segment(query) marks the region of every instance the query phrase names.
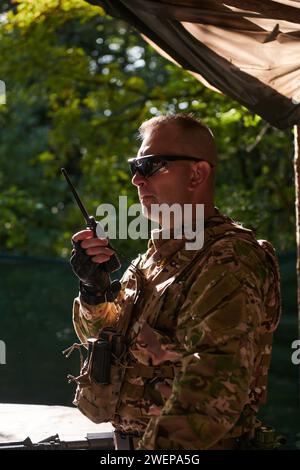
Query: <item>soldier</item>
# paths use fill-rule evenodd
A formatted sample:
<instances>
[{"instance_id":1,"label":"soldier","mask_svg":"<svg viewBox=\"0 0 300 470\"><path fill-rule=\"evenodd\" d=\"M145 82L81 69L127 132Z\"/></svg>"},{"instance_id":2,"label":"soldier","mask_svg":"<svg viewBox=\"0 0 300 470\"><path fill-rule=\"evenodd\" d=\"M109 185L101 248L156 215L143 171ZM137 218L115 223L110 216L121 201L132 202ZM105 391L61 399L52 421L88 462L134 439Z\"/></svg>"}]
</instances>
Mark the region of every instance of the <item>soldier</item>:
<instances>
[{"instance_id":1,"label":"soldier","mask_svg":"<svg viewBox=\"0 0 300 470\"><path fill-rule=\"evenodd\" d=\"M147 251L132 263L121 280L122 287L115 301L107 301L105 294L110 283L109 274L100 267L111 258L114 251L107 247L107 239L94 237L92 230L82 230L72 237L74 247L71 262L74 271L80 279L80 296L74 300L73 319L76 332L82 343L86 343L88 337L95 337L108 326L126 337L127 353L113 369L111 385L96 386L76 378L78 385L75 401L80 410L95 422L110 421L134 449L236 449L240 443L252 437L259 423L256 417L259 408L266 400L267 377L272 347L272 333L277 327L280 315L280 293L278 267L273 247L267 241L256 240L252 232L221 213L214 205L214 192L217 155L213 134L206 126L192 116L180 114L156 117L144 122L140 128L142 143L136 159L131 161L132 183L136 186L145 216L153 217L151 204L191 204L194 210L197 204L204 204L204 245L195 251L186 249L185 238L175 238L173 220L169 240L162 236L164 227L151 233Z\"/></svg>"}]
</instances>

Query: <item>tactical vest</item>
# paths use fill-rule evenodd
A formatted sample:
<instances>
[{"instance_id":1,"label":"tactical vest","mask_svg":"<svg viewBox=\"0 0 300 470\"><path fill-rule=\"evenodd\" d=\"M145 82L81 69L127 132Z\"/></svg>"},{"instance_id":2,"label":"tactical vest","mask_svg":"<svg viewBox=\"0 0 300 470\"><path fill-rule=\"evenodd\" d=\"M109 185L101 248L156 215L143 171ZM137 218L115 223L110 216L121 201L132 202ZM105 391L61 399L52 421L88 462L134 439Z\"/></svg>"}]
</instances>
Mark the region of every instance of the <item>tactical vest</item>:
<instances>
[{"instance_id":1,"label":"tactical vest","mask_svg":"<svg viewBox=\"0 0 300 470\"><path fill-rule=\"evenodd\" d=\"M210 254L210 250L214 243L223 238L238 238L253 245L261 254L268 267L277 288L277 295L280 296L279 283L279 270L274 250L271 244L264 240L256 241L251 231L235 224L229 223L224 223L206 229L204 245L192 258L186 261L157 295L153 294L151 301L147 306L142 304L145 281L140 269L141 257L135 261L135 268L129 267L122 282L123 288L127 293L122 305L123 313L118 324L117 333L125 335L131 344L137 335L135 324L143 317L151 327L155 327L159 320L160 315L168 316L168 311L173 313L178 310L189 288ZM153 367L137 362L129 353L124 361L111 369L111 384L99 387L90 380L87 362L82 370L80 376L76 378L77 388L74 403L88 418L97 423L110 421L118 429L125 431L138 431L143 432L151 416L134 405L137 401L142 399L147 393L147 383L148 379L165 378L174 379L179 370L180 364L162 365ZM228 436L233 437L239 436L253 428L258 404L264 403L266 398L267 378L272 342L272 333L279 323L280 309L275 318L266 318L260 328L259 334L260 340L260 352L257 356L255 367L255 383L251 384L251 390L258 394L255 407L252 403L251 398L244 408L240 421ZM197 262L197 270L191 271ZM267 302L268 292L265 292Z\"/></svg>"}]
</instances>

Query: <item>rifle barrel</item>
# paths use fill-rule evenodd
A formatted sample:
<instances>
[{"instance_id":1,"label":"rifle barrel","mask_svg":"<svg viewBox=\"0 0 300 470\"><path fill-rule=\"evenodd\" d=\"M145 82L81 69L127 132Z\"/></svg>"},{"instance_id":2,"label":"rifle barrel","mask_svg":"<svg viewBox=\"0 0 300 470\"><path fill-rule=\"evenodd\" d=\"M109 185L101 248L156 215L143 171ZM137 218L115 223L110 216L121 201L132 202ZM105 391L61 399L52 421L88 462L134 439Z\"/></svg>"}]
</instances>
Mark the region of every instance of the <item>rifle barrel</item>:
<instances>
[{"instance_id":1,"label":"rifle barrel","mask_svg":"<svg viewBox=\"0 0 300 470\"><path fill-rule=\"evenodd\" d=\"M91 433L93 434L87 434L86 439L76 440L61 441L58 436L54 436L39 442L33 444L29 437L23 441L13 442L4 442L0 443L0 450L71 450L84 450L88 449L109 450L115 450L114 446L113 433Z\"/></svg>"}]
</instances>

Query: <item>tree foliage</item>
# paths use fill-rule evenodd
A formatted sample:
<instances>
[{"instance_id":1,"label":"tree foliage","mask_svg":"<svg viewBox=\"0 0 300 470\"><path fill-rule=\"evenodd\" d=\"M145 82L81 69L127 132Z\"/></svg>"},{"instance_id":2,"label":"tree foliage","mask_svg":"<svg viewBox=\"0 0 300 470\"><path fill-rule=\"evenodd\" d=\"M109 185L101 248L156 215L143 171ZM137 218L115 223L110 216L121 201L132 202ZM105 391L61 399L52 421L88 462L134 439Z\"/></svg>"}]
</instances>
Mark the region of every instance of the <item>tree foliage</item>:
<instances>
[{"instance_id":1,"label":"tree foliage","mask_svg":"<svg viewBox=\"0 0 300 470\"><path fill-rule=\"evenodd\" d=\"M119 195L128 195L129 204L138 201L135 189L131 185L126 160L137 152L138 144L136 137L137 129L143 120L157 114L169 112L193 112L213 129L218 144L220 159L217 183L217 205L224 212L256 230L258 236L270 239L278 249L285 250L294 247L294 199L291 131L284 132L273 128L234 101L203 86L185 71L169 63L157 54L142 39L136 31L121 20L108 17L100 7L92 6L81 0L19 0L12 2L4 2L0 16L0 79L6 83L7 104L0 107L0 237L1 249L26 254L68 256L70 235L83 226L82 218L60 174L61 165L67 168L90 212L95 213L96 207L102 202L117 204ZM129 258L145 247L145 241L133 243L129 240L121 240L116 244Z\"/></svg>"}]
</instances>

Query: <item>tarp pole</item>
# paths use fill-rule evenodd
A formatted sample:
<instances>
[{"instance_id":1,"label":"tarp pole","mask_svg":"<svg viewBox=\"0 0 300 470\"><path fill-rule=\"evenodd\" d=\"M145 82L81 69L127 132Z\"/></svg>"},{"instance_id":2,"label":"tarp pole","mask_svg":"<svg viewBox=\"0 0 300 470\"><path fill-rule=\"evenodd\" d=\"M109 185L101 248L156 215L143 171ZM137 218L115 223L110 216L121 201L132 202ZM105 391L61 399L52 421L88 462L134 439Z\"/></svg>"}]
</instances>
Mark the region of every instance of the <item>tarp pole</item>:
<instances>
[{"instance_id":1,"label":"tarp pole","mask_svg":"<svg viewBox=\"0 0 300 470\"><path fill-rule=\"evenodd\" d=\"M300 125L294 125L294 164L295 186L295 200L296 222L296 233L297 255L296 265L297 277L297 294L298 316L298 339L300 339ZM300 390L300 370L299 372L299 392Z\"/></svg>"}]
</instances>

